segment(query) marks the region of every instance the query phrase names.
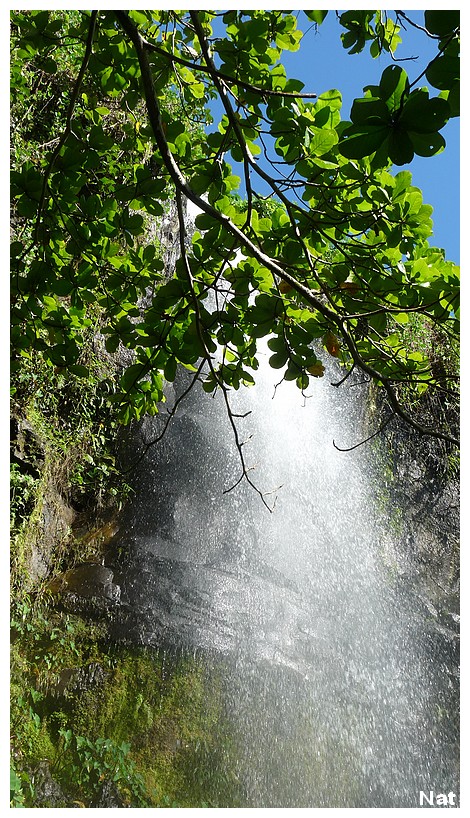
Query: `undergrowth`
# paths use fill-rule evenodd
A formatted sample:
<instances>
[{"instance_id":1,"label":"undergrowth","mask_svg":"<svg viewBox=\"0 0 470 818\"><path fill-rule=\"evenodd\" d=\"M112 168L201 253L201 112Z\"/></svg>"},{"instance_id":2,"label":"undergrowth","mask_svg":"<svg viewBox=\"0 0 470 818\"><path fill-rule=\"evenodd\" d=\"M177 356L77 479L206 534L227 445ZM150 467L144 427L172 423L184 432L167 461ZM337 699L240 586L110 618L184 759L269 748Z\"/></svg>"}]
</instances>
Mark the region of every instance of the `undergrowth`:
<instances>
[{"instance_id":1,"label":"undergrowth","mask_svg":"<svg viewBox=\"0 0 470 818\"><path fill-rule=\"evenodd\" d=\"M125 501L129 489L121 481L114 448L117 426L99 379L80 380L34 357L26 358L12 380L11 549L11 739L10 806L16 808L92 807L116 805L124 807L187 807L218 806L221 792L224 805L238 802L224 762L227 744L216 681L193 659L167 661L156 651L113 647L106 624L92 622L57 608L57 599L47 591L48 580L57 573L99 555L96 522ZM42 574L32 570L32 552L45 550ZM46 548L45 521L52 518L58 520ZM92 370L103 365L89 353L86 365Z\"/></svg>"},{"instance_id":2,"label":"undergrowth","mask_svg":"<svg viewBox=\"0 0 470 818\"><path fill-rule=\"evenodd\" d=\"M47 596L26 598L12 612L11 734L12 738L11 807L97 807L104 788L111 786L121 806L144 807L189 807L218 806L218 796L236 803L236 794L224 760L227 755L228 739L224 727L217 673L207 673L207 668L195 658L171 657L155 650L110 647L104 626L83 621L80 617L55 610ZM52 802L38 801L41 771L44 767L57 788Z\"/></svg>"}]
</instances>

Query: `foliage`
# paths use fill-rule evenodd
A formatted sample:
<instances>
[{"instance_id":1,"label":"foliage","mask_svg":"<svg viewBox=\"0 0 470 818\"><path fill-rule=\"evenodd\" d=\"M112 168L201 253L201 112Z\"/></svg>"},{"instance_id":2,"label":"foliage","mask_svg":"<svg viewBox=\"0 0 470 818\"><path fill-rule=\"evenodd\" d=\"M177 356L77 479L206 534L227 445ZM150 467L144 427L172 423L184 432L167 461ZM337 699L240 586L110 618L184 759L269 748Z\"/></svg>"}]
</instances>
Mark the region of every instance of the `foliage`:
<instances>
[{"instance_id":1,"label":"foliage","mask_svg":"<svg viewBox=\"0 0 470 818\"><path fill-rule=\"evenodd\" d=\"M424 72L431 89L410 78L394 57L408 16L396 11L394 20L381 11L346 12L338 16L344 45L353 55L369 43L372 57L387 53L393 62L351 107L350 120L343 119L340 89L305 91L300 81L286 77L282 53L302 48L304 36L293 13L277 11L158 11L78 12L18 11L12 13L12 77L15 120L19 123L12 184L15 235L12 245L13 369L37 351L56 368L86 379L89 370L80 353L92 327L90 304L99 311L109 354L126 346L134 356L108 395L123 423L157 412L166 381L173 381L179 364L191 371L207 392L222 390L230 414L229 391L255 382L259 339L269 336L270 364L305 392L312 378L323 376L325 355L333 355L348 373L356 367L383 387L393 410L420 431L455 441L454 435L423 426L403 408L397 396L396 384L406 383L416 393L450 388L445 378L436 379L424 351L403 345L400 333L412 314L422 314L452 337L458 332L458 268L431 244L432 208L424 203L408 169L393 173L393 165L409 164L415 154L430 157L444 148L443 125L458 112L459 13L425 11L421 35L436 42L436 54ZM181 253L170 281L148 230L149 220L159 220L173 200ZM185 199L201 208L190 247L186 239ZM298 19L320 26L327 12L308 11ZM43 145L44 125L34 117L45 108L51 139Z\"/></svg>"},{"instance_id":2,"label":"foliage","mask_svg":"<svg viewBox=\"0 0 470 818\"><path fill-rule=\"evenodd\" d=\"M10 625L12 637L10 702L12 759L11 766L11 806L21 807L34 805L35 791L32 769L39 763L47 760L51 765L56 761L58 748L53 721L47 714L47 688L55 682L61 670L74 665L86 656L90 660L97 655L98 628L84 623L77 618L49 611L44 598L34 598L24 593L21 598L14 598Z\"/></svg>"},{"instance_id":3,"label":"foliage","mask_svg":"<svg viewBox=\"0 0 470 818\"><path fill-rule=\"evenodd\" d=\"M10 807L17 808L24 807L24 802L23 783L21 777L17 773L14 765L12 763L10 766Z\"/></svg>"},{"instance_id":4,"label":"foliage","mask_svg":"<svg viewBox=\"0 0 470 818\"><path fill-rule=\"evenodd\" d=\"M13 531L19 530L23 521L32 513L35 503L41 502L42 491L47 488L48 481L53 474L59 490L78 511L93 503L97 508L113 501L118 505L126 494L127 488L118 477L114 453L117 424L107 398L107 388L102 379L102 367L95 355L85 348L81 353L88 365L89 376L86 380L64 370L59 371L35 351L13 375L11 382L13 416L27 422L33 439L26 447L23 463L13 462L11 466L11 519ZM41 460L41 478L32 462L39 456ZM35 459L34 444L39 450Z\"/></svg>"},{"instance_id":5,"label":"foliage","mask_svg":"<svg viewBox=\"0 0 470 818\"><path fill-rule=\"evenodd\" d=\"M35 495L35 491L37 480L31 475L26 473L22 473L17 463L12 463L10 470L10 488L11 492L10 513L10 523L13 530L17 527L20 519L26 517Z\"/></svg>"},{"instance_id":6,"label":"foliage","mask_svg":"<svg viewBox=\"0 0 470 818\"><path fill-rule=\"evenodd\" d=\"M224 805L229 805L231 795L236 798L227 765L227 737L220 711L221 706L216 667L209 673L197 659L167 657L151 650L119 650L115 655L115 663L98 696L92 689L71 703L70 722L75 730L87 735L92 740L105 736L118 745L124 742L130 743L132 756L143 776L151 806L164 805L165 799L170 799L175 806L190 807L210 801L212 805L221 799Z\"/></svg>"},{"instance_id":7,"label":"foliage","mask_svg":"<svg viewBox=\"0 0 470 818\"><path fill-rule=\"evenodd\" d=\"M12 745L11 806L38 806L35 775L39 765L47 764L53 779L60 787L68 807L72 801L89 806L100 794L104 782L113 783L125 805L137 807L179 807L214 806L217 795L227 805L235 790L227 769L227 739L221 714L220 693L216 666L208 673L195 658L175 658L156 651L111 647L104 627L84 622L80 617L52 610L46 596L33 598L27 595L13 605L11 625L12 633L11 731ZM67 674L85 673L90 664L101 667L102 673L93 684L62 686Z\"/></svg>"},{"instance_id":8,"label":"foliage","mask_svg":"<svg viewBox=\"0 0 470 818\"><path fill-rule=\"evenodd\" d=\"M148 807L142 776L136 772L135 765L129 757L130 744L123 742L117 746L111 739L98 738L94 741L82 736L75 735L71 729L60 729L59 733L63 743L62 748L63 754L56 763L54 770L57 777L76 790L76 794L88 800L99 794L104 780L112 781L126 798L129 806Z\"/></svg>"}]
</instances>

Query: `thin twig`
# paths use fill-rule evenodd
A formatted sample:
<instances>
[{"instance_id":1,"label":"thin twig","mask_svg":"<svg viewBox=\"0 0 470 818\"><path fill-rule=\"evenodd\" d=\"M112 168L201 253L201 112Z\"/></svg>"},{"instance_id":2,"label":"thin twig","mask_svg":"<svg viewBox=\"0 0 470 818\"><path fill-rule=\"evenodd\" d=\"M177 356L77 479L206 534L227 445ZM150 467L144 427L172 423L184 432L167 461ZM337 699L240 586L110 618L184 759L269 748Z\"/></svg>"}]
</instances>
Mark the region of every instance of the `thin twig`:
<instances>
[{"instance_id":1,"label":"thin twig","mask_svg":"<svg viewBox=\"0 0 470 818\"><path fill-rule=\"evenodd\" d=\"M133 43L138 57L149 119L162 160L178 192L182 194L229 231L262 265L285 281L308 303L337 328L343 339L355 364L365 373L383 386L396 413L409 425L421 434L444 440L458 446L458 439L432 428L422 426L403 409L396 396L391 382L386 376L364 361L353 338L346 327L347 318L330 309L312 290L287 271L286 267L278 263L268 256L233 223L228 216L218 210L195 193L188 184L173 156L166 140L160 111L153 85L152 75L143 40L138 29L125 12L116 11L115 15ZM253 164L260 176L269 180L273 189L273 183L268 174ZM336 246L335 240L329 237L330 241Z\"/></svg>"},{"instance_id":2,"label":"thin twig","mask_svg":"<svg viewBox=\"0 0 470 818\"><path fill-rule=\"evenodd\" d=\"M396 13L398 18L402 18L412 26L417 29L425 33L429 38L434 39L440 39L440 35L431 33L423 26L415 22L410 18L401 10L397 10Z\"/></svg>"},{"instance_id":3,"label":"thin twig","mask_svg":"<svg viewBox=\"0 0 470 818\"><path fill-rule=\"evenodd\" d=\"M146 443L143 451L135 461L127 468L125 470L121 469L121 474L126 474L135 469L138 464L142 461L152 447L162 440L172 420L175 415L180 404L193 388L198 379L205 361L202 360L199 367L193 377L190 384L187 388L176 400L172 410L168 410L168 413L164 427L161 433L150 441Z\"/></svg>"},{"instance_id":4,"label":"thin twig","mask_svg":"<svg viewBox=\"0 0 470 818\"><path fill-rule=\"evenodd\" d=\"M371 440L380 434L386 427L391 420L397 415L394 411L381 425L378 430L360 442L350 447L344 448L338 446L333 439L333 445L338 451L345 452L351 451L363 445Z\"/></svg>"},{"instance_id":5,"label":"thin twig","mask_svg":"<svg viewBox=\"0 0 470 818\"><path fill-rule=\"evenodd\" d=\"M280 90L261 88L241 79L233 77L222 72L218 71L218 76L225 82L242 87L247 91L263 96L270 96L285 97L297 99L316 99L318 95L315 93L291 92ZM146 39L142 37L143 46L148 50L166 58L169 62L178 64L186 67L194 71L200 71L204 73L210 73L210 69L206 66L202 64L192 62L165 50L157 46Z\"/></svg>"},{"instance_id":6,"label":"thin twig","mask_svg":"<svg viewBox=\"0 0 470 818\"><path fill-rule=\"evenodd\" d=\"M355 368L355 362L343 377L337 382L331 382L331 385L335 387L340 387L352 374Z\"/></svg>"}]
</instances>

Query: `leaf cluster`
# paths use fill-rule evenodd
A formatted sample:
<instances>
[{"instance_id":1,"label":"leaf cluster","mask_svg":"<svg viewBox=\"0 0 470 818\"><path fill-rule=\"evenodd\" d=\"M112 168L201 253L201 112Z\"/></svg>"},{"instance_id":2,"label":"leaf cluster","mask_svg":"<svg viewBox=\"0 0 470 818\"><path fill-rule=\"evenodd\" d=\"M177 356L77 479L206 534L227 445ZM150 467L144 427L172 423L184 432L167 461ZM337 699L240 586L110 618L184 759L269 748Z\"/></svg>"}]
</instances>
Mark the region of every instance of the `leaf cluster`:
<instances>
[{"instance_id":1,"label":"leaf cluster","mask_svg":"<svg viewBox=\"0 0 470 818\"><path fill-rule=\"evenodd\" d=\"M53 76L68 70L68 100L54 150L16 163L12 179L16 233L12 248L14 366L36 349L57 367L87 377L79 352L99 320L110 355L129 348L133 355L111 397L123 423L156 412L164 396L164 382L174 380L179 364L192 371L210 393L254 383L259 338L269 337L271 364L303 391L324 372L324 356L332 356L349 371L356 368L383 385L395 411L403 416L394 387L404 382L417 391L448 386L434 377L425 353L407 347L399 331L413 313L423 314L454 336L458 329L458 269L432 244L432 212L406 170L393 174L393 165L409 165L415 154L428 157L444 149L443 126L457 112L459 27L454 12L425 12L423 33L436 41L436 55L425 70L427 81L441 93L435 97L394 62L384 70L378 85L365 87L363 97L354 101L349 120L342 119L342 96L338 89L304 89L302 82L287 77L281 54L302 48L305 36L291 11L229 11L219 14L207 11L76 12L72 27L65 14L15 12L14 71L29 70L29 48ZM339 14L344 46L356 54L369 41L372 56L385 51L393 60L407 16L400 11L393 22L381 12L365 11ZM151 227L166 219L174 222L179 258L169 281ZM193 239L186 236L184 201L188 199L200 208ZM309 10L304 20L320 26L327 13ZM50 37L54 38L54 67L50 61Z\"/></svg>"}]
</instances>

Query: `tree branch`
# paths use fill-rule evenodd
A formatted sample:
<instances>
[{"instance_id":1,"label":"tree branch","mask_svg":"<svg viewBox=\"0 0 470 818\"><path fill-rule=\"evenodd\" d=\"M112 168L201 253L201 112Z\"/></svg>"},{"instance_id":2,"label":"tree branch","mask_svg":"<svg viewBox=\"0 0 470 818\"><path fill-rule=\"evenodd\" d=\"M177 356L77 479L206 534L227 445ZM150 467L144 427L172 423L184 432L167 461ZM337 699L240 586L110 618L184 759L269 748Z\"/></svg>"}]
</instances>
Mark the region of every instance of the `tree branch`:
<instances>
[{"instance_id":1,"label":"tree branch","mask_svg":"<svg viewBox=\"0 0 470 818\"><path fill-rule=\"evenodd\" d=\"M233 77L222 72L218 71L218 76L222 80L230 85L236 85L241 87L245 90L263 96L285 97L296 99L316 99L318 95L315 93L291 92L280 90L261 88L243 80ZM190 61L167 51L157 46L145 38L142 38L143 46L150 52L157 53L172 63L178 64L188 68L193 71L200 71L204 73L210 73L210 68L206 65Z\"/></svg>"},{"instance_id":2,"label":"tree branch","mask_svg":"<svg viewBox=\"0 0 470 818\"><path fill-rule=\"evenodd\" d=\"M208 365L214 381L222 391L228 417L234 436L235 443L240 459L242 470L240 477L231 487L222 493L228 493L238 486L242 480L246 479L248 483L257 493L268 510L273 510L268 504L262 492L249 477L242 448L244 444L240 439L235 420L236 415L232 412L229 400L227 387L216 371L206 344L200 318L199 303L194 288L194 281L186 253L185 240L185 223L181 193L177 188L176 197L179 226L180 250L182 260L188 281L188 285L193 303L196 323L197 334L204 351L204 360Z\"/></svg>"},{"instance_id":3,"label":"tree branch","mask_svg":"<svg viewBox=\"0 0 470 818\"><path fill-rule=\"evenodd\" d=\"M335 326L345 342L355 364L377 382L382 384L386 391L395 412L412 427L421 434L445 440L455 445L459 445L457 439L433 429L424 427L416 421L403 409L399 403L390 380L363 360L354 340L345 325L347 317L339 315L331 309L305 285L287 272L285 268L268 256L255 244L223 213L217 210L191 189L170 151L166 140L157 98L154 91L151 71L146 51L145 43L138 29L125 12L115 11L116 18L133 43L138 57L149 119L162 160L177 191L186 197L230 232L248 252L272 273L288 283L306 302L312 306L326 319ZM273 183L268 174L256 167L260 177L268 179L273 190ZM222 101L227 100L224 94ZM250 164L255 165L251 159Z\"/></svg>"},{"instance_id":4,"label":"tree branch","mask_svg":"<svg viewBox=\"0 0 470 818\"><path fill-rule=\"evenodd\" d=\"M92 51L92 47L96 25L98 11L92 11L90 19L88 33L85 50L79 73L75 82L67 111L65 128L53 153L44 174L43 182L34 231L34 243L37 242L39 228L43 212L46 195L48 180L58 156L71 130L71 125L73 113L83 79L88 66L89 61Z\"/></svg>"}]
</instances>

